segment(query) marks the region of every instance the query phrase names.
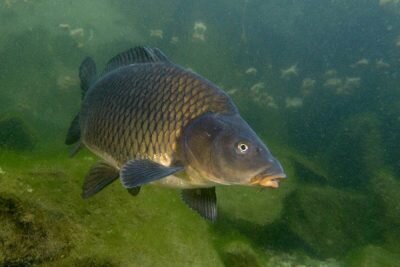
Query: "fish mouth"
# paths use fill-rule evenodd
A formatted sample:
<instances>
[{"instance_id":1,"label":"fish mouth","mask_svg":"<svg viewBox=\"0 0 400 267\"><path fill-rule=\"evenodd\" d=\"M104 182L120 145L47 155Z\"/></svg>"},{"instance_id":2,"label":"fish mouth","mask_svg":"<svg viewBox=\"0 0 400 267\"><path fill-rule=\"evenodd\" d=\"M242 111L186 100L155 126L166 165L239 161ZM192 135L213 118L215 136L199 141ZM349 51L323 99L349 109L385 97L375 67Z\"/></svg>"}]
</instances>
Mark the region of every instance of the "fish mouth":
<instances>
[{"instance_id":1,"label":"fish mouth","mask_svg":"<svg viewBox=\"0 0 400 267\"><path fill-rule=\"evenodd\" d=\"M286 178L286 174L282 172L282 173L266 175L266 174L257 175L257 176L251 179L250 184L253 185L258 185L262 187L277 188L278 188L281 180Z\"/></svg>"}]
</instances>

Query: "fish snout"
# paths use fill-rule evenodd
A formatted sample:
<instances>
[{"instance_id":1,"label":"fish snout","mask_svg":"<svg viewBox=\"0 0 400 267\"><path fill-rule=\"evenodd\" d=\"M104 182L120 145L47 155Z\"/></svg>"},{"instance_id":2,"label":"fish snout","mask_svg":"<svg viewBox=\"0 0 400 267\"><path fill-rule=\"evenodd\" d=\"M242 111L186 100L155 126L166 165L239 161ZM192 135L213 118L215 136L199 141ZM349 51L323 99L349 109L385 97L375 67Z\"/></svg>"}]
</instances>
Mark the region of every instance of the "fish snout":
<instances>
[{"instance_id":1,"label":"fish snout","mask_svg":"<svg viewBox=\"0 0 400 267\"><path fill-rule=\"evenodd\" d=\"M252 178L250 182L251 185L259 185L263 187L265 187L278 188L281 179L285 179L286 175L279 161L275 159L273 159L272 161L271 159L271 164L263 171L259 174Z\"/></svg>"}]
</instances>

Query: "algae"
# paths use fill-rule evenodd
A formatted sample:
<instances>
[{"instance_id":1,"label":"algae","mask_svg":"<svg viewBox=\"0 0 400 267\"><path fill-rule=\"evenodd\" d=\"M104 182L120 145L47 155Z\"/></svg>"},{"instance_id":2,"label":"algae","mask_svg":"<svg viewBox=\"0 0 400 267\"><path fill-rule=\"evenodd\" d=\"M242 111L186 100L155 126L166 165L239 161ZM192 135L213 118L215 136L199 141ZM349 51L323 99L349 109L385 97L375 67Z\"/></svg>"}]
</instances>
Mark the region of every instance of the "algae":
<instances>
[{"instance_id":1,"label":"algae","mask_svg":"<svg viewBox=\"0 0 400 267\"><path fill-rule=\"evenodd\" d=\"M361 266L366 267L379 267L383 266L388 267L394 267L399 266L400 262L400 258L398 254L392 253L378 246L374 245L369 245L356 250L356 251L351 252L346 262L346 266L353 267Z\"/></svg>"},{"instance_id":2,"label":"algae","mask_svg":"<svg viewBox=\"0 0 400 267\"><path fill-rule=\"evenodd\" d=\"M0 234L0 263L4 266L28 266L55 261L69 254L71 248L69 235L72 233L68 226L68 221L62 213L55 213L32 206L29 202L24 202L14 196L0 193L0 219L1 223ZM62 222L62 226L58 224L54 224L54 221Z\"/></svg>"},{"instance_id":3,"label":"algae","mask_svg":"<svg viewBox=\"0 0 400 267\"><path fill-rule=\"evenodd\" d=\"M0 119L0 148L21 151L27 150L31 150L35 147L36 139L29 126L27 126L25 122L21 119L17 117L5 117Z\"/></svg>"}]
</instances>

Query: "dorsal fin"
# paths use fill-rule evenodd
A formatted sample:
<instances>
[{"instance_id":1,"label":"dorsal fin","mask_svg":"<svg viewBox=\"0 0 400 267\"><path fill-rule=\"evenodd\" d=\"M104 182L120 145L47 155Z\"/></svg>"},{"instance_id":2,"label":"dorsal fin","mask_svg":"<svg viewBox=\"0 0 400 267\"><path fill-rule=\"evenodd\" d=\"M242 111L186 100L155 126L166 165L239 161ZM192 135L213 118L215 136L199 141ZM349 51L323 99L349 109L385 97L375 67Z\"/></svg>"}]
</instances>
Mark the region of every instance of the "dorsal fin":
<instances>
[{"instance_id":1,"label":"dorsal fin","mask_svg":"<svg viewBox=\"0 0 400 267\"><path fill-rule=\"evenodd\" d=\"M157 62L170 62L170 61L165 54L161 52L158 48L153 48L145 47L137 46L139 47L132 48L126 51L119 54L111 59L107 64L103 73L109 72L122 66L126 66L132 64L144 63Z\"/></svg>"}]
</instances>

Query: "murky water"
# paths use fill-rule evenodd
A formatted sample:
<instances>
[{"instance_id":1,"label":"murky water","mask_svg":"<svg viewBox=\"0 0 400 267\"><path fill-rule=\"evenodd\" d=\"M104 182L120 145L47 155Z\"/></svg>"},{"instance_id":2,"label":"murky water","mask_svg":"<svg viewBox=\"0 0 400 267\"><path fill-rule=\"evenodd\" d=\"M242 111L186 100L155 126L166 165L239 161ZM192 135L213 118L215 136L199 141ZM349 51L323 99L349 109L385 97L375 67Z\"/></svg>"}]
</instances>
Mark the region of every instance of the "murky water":
<instances>
[{"instance_id":1,"label":"murky water","mask_svg":"<svg viewBox=\"0 0 400 267\"><path fill-rule=\"evenodd\" d=\"M80 1L0 0L0 264L4 266L400 266L400 60L400 0L261 1L257 0L223 1ZM288 177L277 190L230 186L217 187L219 216L216 223L207 222L184 205L177 190L145 185L137 197L130 196L119 183L113 184L91 199L84 200L80 197L83 178L97 158L86 149L70 159L64 141L71 120L81 107L78 70L82 60L90 54L101 68L114 55L136 45L158 47L175 62L196 72L214 82L230 95L244 117L280 160Z\"/></svg>"}]
</instances>

